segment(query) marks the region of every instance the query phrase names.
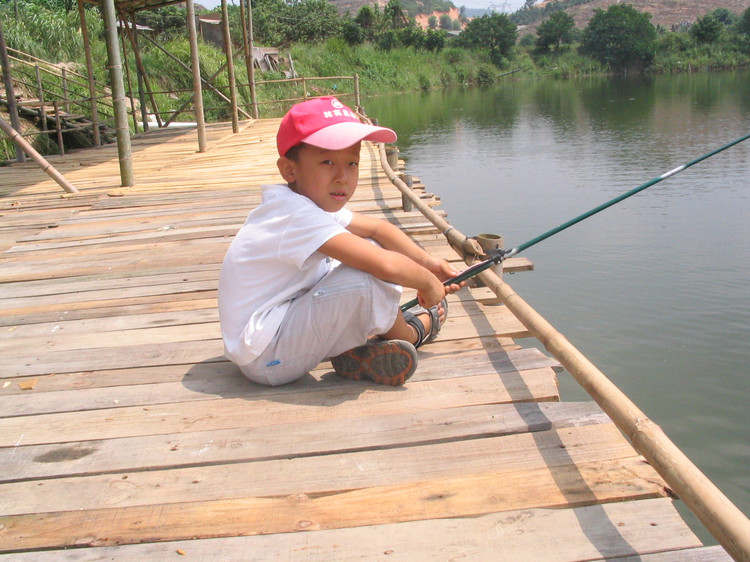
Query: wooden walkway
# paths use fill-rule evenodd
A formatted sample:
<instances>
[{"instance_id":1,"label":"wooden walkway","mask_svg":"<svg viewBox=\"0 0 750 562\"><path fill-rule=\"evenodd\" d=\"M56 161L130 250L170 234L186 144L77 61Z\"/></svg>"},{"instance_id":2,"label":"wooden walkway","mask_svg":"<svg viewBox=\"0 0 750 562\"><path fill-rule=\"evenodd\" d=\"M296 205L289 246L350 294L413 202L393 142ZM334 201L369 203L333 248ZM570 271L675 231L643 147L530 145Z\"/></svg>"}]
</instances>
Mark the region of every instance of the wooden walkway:
<instances>
[{"instance_id":1,"label":"wooden walkway","mask_svg":"<svg viewBox=\"0 0 750 562\"><path fill-rule=\"evenodd\" d=\"M185 559L290 560L726 560L720 547L704 548L677 513L664 484L593 402L559 403L555 360L516 343L527 331L486 289L465 289L450 298L449 318L437 341L421 349L419 371L402 389L338 379L326 363L295 384L269 389L248 382L223 358L216 306L217 277L223 255L250 208L258 204L260 184L277 180L274 143L277 119L244 124L240 135L223 125L208 127L209 152L197 155L195 131L156 131L133 140L136 188L120 189L116 148L110 146L51 159L82 194L68 197L32 163L0 169L0 550L17 560ZM400 211L400 195L380 170L373 146L363 151L361 185L350 207L396 222L432 253L457 260L440 235L417 213ZM528 269L525 259L506 261L506 268ZM440 201L426 192L424 198L437 207Z\"/></svg>"}]
</instances>

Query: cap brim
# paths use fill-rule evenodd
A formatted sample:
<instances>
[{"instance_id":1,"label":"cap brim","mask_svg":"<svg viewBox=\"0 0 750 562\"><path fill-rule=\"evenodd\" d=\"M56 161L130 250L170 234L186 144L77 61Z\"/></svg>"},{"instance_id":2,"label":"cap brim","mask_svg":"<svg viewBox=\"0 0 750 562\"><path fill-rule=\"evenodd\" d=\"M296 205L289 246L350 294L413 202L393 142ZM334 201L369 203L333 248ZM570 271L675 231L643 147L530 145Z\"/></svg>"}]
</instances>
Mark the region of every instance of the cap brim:
<instances>
[{"instance_id":1,"label":"cap brim","mask_svg":"<svg viewBox=\"0 0 750 562\"><path fill-rule=\"evenodd\" d=\"M397 141L397 135L393 130L383 127L354 122L342 122L325 127L303 139L302 142L321 148L329 150L340 150L351 146L363 140L368 140L376 142L391 143Z\"/></svg>"}]
</instances>

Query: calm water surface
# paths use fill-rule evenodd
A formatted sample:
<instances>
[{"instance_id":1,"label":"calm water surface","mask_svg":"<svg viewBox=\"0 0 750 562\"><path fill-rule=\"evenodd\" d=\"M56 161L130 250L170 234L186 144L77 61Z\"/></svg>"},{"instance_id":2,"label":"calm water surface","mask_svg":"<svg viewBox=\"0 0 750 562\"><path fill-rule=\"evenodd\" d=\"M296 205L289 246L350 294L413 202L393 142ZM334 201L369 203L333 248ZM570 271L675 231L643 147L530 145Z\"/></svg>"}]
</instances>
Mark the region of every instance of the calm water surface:
<instances>
[{"instance_id":1,"label":"calm water surface","mask_svg":"<svg viewBox=\"0 0 750 562\"><path fill-rule=\"evenodd\" d=\"M750 514L750 182L750 141L744 142L626 200L524 251L535 264L535 272L516 274L507 281L645 411L745 514ZM750 132L750 72L733 72L623 79L509 81L489 89L472 89L371 98L365 102L368 113L399 132L398 145L408 170L441 197L450 222L467 235L489 232L503 235L507 247L518 245L624 192ZM585 394L567 373L560 378L563 400L587 399ZM716 543L688 514L684 515L707 544Z\"/></svg>"}]
</instances>

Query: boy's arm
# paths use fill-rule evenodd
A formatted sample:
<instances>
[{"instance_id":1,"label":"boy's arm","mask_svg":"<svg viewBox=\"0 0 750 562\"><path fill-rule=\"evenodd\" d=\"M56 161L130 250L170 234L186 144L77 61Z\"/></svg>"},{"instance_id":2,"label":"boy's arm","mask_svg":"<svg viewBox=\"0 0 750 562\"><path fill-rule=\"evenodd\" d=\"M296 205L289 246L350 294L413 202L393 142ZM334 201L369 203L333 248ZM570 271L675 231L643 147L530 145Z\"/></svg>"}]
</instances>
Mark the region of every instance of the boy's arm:
<instances>
[{"instance_id":1,"label":"boy's arm","mask_svg":"<svg viewBox=\"0 0 750 562\"><path fill-rule=\"evenodd\" d=\"M430 255L411 240L401 229L386 221L357 213L353 213L353 218L347 229L354 234L363 238L370 238L376 241L384 248L404 255L429 270L442 281L455 277L458 273L448 262Z\"/></svg>"},{"instance_id":2,"label":"boy's arm","mask_svg":"<svg viewBox=\"0 0 750 562\"><path fill-rule=\"evenodd\" d=\"M396 227L386 222L356 214L347 229L351 232L336 235L321 246L319 251L350 266L367 272L383 280L416 289L421 306L428 307L438 304L445 295L459 289L458 285L444 286L436 273L443 279L447 279L458 274L445 261L434 258L422 250ZM376 240L383 248L365 240L363 236ZM383 223L386 227L374 224Z\"/></svg>"}]
</instances>

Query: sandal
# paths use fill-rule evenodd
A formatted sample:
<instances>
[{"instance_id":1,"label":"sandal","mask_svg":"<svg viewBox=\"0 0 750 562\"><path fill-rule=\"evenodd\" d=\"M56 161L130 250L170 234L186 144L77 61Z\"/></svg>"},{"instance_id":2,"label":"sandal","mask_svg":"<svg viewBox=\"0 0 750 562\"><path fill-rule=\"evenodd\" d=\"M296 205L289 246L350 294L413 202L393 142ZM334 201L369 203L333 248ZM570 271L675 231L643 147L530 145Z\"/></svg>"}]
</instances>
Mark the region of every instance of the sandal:
<instances>
[{"instance_id":1,"label":"sandal","mask_svg":"<svg viewBox=\"0 0 750 562\"><path fill-rule=\"evenodd\" d=\"M418 356L415 348L410 342L399 340L376 340L370 343L351 349L331 359L334 370L340 377L356 380L368 379L378 384L397 386L403 385L406 380L410 378L417 368Z\"/></svg>"},{"instance_id":2,"label":"sandal","mask_svg":"<svg viewBox=\"0 0 750 562\"><path fill-rule=\"evenodd\" d=\"M427 309L418 305L403 313L404 320L416 330L418 337L414 347L418 348L425 343L430 343L435 339L443 324L439 321L438 308L439 304ZM421 314L429 314L431 322L430 330L427 334L424 324L417 316ZM443 322L447 319L448 307L446 299L442 299L441 303L445 312Z\"/></svg>"}]
</instances>

